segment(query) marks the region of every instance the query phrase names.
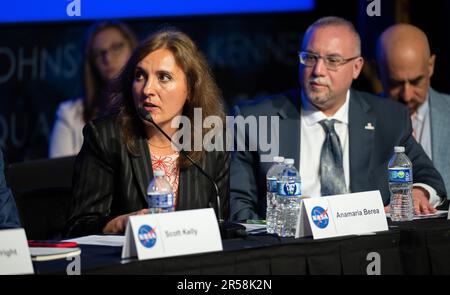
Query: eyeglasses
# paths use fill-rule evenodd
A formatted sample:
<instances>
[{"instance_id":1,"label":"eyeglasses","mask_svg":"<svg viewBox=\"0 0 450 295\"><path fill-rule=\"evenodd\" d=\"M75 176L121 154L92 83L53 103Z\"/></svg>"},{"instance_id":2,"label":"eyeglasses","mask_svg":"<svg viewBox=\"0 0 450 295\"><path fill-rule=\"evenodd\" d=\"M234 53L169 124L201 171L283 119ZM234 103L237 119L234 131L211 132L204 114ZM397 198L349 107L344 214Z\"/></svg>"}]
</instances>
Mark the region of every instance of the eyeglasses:
<instances>
[{"instance_id":1,"label":"eyeglasses","mask_svg":"<svg viewBox=\"0 0 450 295\"><path fill-rule=\"evenodd\" d=\"M353 60L360 57L361 56L357 56L346 59L338 55L330 55L322 56L318 54L309 52L307 52L301 51L303 52L299 52L299 55L300 63L308 67L312 67L316 65L319 59L322 58L324 62L326 68L330 70L337 70L340 66L345 64L352 60Z\"/></svg>"},{"instance_id":2,"label":"eyeglasses","mask_svg":"<svg viewBox=\"0 0 450 295\"><path fill-rule=\"evenodd\" d=\"M113 43L110 47L106 49L102 49L94 50L93 52L93 56L95 60L97 60L104 57L105 56L109 53L110 54L113 56L117 56L121 53L125 46L125 43L123 42L116 42L118 43Z\"/></svg>"}]
</instances>

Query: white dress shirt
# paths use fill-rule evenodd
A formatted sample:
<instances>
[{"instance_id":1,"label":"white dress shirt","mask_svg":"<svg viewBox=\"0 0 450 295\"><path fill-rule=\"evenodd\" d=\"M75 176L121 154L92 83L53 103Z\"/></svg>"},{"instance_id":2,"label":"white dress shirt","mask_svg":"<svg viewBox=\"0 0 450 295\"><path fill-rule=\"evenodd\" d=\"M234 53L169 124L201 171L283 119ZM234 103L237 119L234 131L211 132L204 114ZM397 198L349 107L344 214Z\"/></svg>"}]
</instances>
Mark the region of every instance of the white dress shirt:
<instances>
[{"instance_id":1,"label":"white dress shirt","mask_svg":"<svg viewBox=\"0 0 450 295\"><path fill-rule=\"evenodd\" d=\"M415 131L415 137L416 141L420 143L423 148L431 160L432 158L432 154L431 131L430 116L429 105L429 94L424 103L418 107L415 118L412 121L412 125Z\"/></svg>"},{"instance_id":2,"label":"white dress shirt","mask_svg":"<svg viewBox=\"0 0 450 295\"><path fill-rule=\"evenodd\" d=\"M83 100L79 97L78 99L65 101L60 104L56 113L56 117L51 136L49 146L49 157L52 158L76 155L80 151L83 141L83 137L82 130L85 124L83 118Z\"/></svg>"}]
</instances>

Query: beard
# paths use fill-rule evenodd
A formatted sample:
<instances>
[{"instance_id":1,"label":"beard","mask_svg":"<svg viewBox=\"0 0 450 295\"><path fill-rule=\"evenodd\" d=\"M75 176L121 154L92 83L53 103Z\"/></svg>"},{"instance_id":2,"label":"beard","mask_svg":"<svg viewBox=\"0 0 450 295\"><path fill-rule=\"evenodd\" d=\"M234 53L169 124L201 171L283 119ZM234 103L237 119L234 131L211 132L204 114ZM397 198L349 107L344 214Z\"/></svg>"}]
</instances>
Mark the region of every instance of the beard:
<instances>
[{"instance_id":1,"label":"beard","mask_svg":"<svg viewBox=\"0 0 450 295\"><path fill-rule=\"evenodd\" d=\"M331 94L329 90L329 88L327 91L323 91L319 92L306 88L306 89L305 93L309 101L314 105L320 108L325 105L329 102L331 98Z\"/></svg>"}]
</instances>

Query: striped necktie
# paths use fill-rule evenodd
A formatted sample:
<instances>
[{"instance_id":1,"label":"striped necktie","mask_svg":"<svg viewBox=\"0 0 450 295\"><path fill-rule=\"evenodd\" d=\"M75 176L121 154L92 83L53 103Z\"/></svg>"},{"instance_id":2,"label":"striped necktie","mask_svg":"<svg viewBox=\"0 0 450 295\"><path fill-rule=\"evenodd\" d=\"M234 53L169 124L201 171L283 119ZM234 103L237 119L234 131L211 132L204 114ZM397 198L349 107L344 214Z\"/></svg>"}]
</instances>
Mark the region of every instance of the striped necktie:
<instances>
[{"instance_id":1,"label":"striped necktie","mask_svg":"<svg viewBox=\"0 0 450 295\"><path fill-rule=\"evenodd\" d=\"M325 140L322 147L320 161L320 169L321 195L324 196L342 194L347 192L343 167L343 155L339 137L335 131L334 124L337 121L333 119L331 120L323 120L318 123L323 127L325 134Z\"/></svg>"}]
</instances>

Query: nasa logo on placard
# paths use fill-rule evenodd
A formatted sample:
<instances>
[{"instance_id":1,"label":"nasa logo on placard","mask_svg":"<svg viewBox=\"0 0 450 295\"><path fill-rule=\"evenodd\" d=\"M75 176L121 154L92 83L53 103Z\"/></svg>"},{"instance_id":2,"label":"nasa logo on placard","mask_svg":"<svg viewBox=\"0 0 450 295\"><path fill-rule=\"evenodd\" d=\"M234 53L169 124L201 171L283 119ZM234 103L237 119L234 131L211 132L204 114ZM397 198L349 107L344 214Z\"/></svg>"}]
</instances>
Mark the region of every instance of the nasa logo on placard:
<instances>
[{"instance_id":1,"label":"nasa logo on placard","mask_svg":"<svg viewBox=\"0 0 450 295\"><path fill-rule=\"evenodd\" d=\"M138 232L138 236L139 240L143 246L147 248L151 248L155 245L157 240L157 236L155 230L151 226L147 225L143 225L139 228Z\"/></svg>"},{"instance_id":2,"label":"nasa logo on placard","mask_svg":"<svg viewBox=\"0 0 450 295\"><path fill-rule=\"evenodd\" d=\"M326 210L319 206L315 206L311 211L311 218L315 225L320 228L323 229L327 227L329 223L329 217L327 213L328 209L326 209Z\"/></svg>"}]
</instances>

